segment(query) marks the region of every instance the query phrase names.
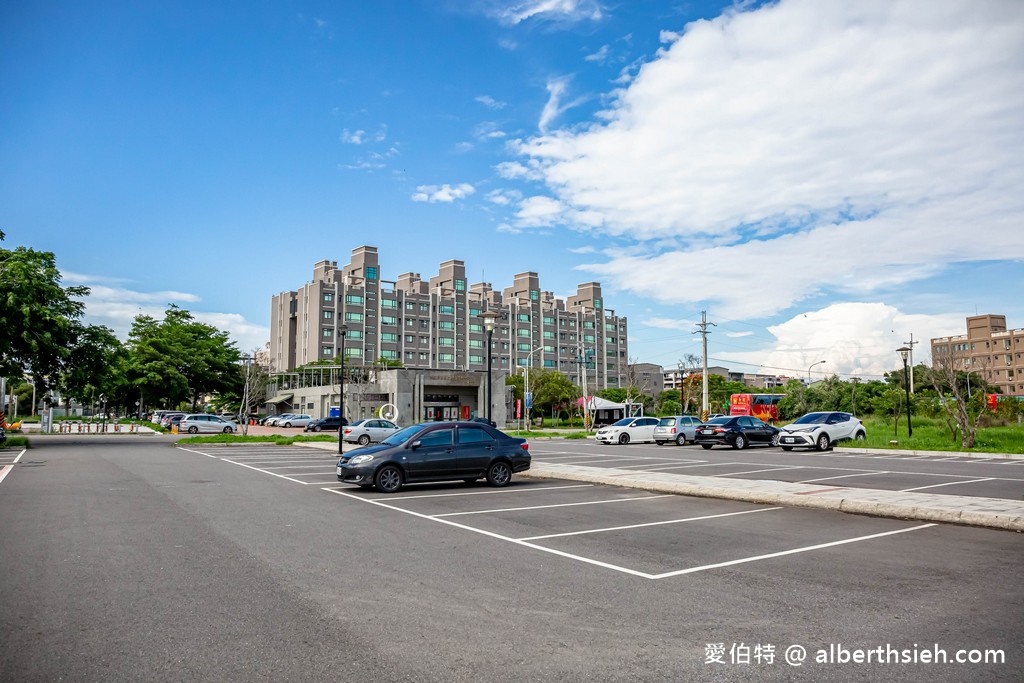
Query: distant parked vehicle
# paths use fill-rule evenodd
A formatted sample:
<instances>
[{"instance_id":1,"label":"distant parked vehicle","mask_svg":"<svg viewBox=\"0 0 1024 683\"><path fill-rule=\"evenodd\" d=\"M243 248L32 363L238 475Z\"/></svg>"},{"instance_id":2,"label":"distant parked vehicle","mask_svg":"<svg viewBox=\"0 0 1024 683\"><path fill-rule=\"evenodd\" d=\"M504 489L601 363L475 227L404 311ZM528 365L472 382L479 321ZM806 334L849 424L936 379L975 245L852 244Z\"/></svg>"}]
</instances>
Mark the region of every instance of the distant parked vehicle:
<instances>
[{"instance_id":1,"label":"distant parked vehicle","mask_svg":"<svg viewBox=\"0 0 1024 683\"><path fill-rule=\"evenodd\" d=\"M696 441L703 449L709 449L716 445L728 445L735 449L743 449L749 446L777 446L779 441L779 429L768 424L757 418L748 416L723 416L710 419L699 426L696 432Z\"/></svg>"},{"instance_id":2,"label":"distant parked vehicle","mask_svg":"<svg viewBox=\"0 0 1024 683\"><path fill-rule=\"evenodd\" d=\"M288 413L283 414L270 416L266 419L265 424L267 426L281 426L280 421L294 416L294 414Z\"/></svg>"},{"instance_id":3,"label":"distant parked vehicle","mask_svg":"<svg viewBox=\"0 0 1024 683\"><path fill-rule=\"evenodd\" d=\"M192 434L201 433L234 433L237 429L237 425L233 422L213 414L190 414L182 417L178 425L178 429L179 433L188 433Z\"/></svg>"},{"instance_id":4,"label":"distant parked vehicle","mask_svg":"<svg viewBox=\"0 0 1024 683\"><path fill-rule=\"evenodd\" d=\"M795 448L813 448L819 451L827 450L836 442L848 440L863 441L866 437L866 430L861 420L849 413L837 412L813 412L804 415L792 423L781 428L779 443L783 450L789 451Z\"/></svg>"},{"instance_id":5,"label":"distant parked vehicle","mask_svg":"<svg viewBox=\"0 0 1024 683\"><path fill-rule=\"evenodd\" d=\"M382 419L362 419L354 422L344 428L344 442L357 443L365 446L372 442L381 442L395 432L399 431L400 427L391 421Z\"/></svg>"},{"instance_id":6,"label":"distant parked vehicle","mask_svg":"<svg viewBox=\"0 0 1024 683\"><path fill-rule=\"evenodd\" d=\"M305 427L313 420L312 416L305 414L296 414L286 417L279 418L276 422L276 426L279 426L287 428L296 427Z\"/></svg>"},{"instance_id":7,"label":"distant parked vehicle","mask_svg":"<svg viewBox=\"0 0 1024 683\"><path fill-rule=\"evenodd\" d=\"M696 437L696 429L701 424L701 420L693 416L667 416L660 419L654 431L654 437L656 445L662 445L666 443L674 443L680 446L684 445L688 442L693 443Z\"/></svg>"},{"instance_id":8,"label":"distant parked vehicle","mask_svg":"<svg viewBox=\"0 0 1024 683\"><path fill-rule=\"evenodd\" d=\"M337 415L332 417L327 417L312 421L305 426L304 431L318 432L323 431L338 431L339 427L339 421L343 426L348 424L347 419L337 417Z\"/></svg>"},{"instance_id":9,"label":"distant parked vehicle","mask_svg":"<svg viewBox=\"0 0 1024 683\"><path fill-rule=\"evenodd\" d=\"M632 417L622 419L597 431L595 436L598 443L609 443L627 444L631 442L646 442L655 441L654 431L659 423L659 419L652 417Z\"/></svg>"}]
</instances>

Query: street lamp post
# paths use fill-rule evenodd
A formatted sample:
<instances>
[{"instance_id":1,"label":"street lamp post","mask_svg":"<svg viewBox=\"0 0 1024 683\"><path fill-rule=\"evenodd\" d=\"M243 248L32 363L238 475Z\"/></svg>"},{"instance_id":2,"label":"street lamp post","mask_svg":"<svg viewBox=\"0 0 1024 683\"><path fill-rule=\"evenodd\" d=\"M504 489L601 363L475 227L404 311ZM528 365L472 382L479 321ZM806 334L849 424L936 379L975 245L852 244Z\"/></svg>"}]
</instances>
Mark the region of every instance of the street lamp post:
<instances>
[{"instance_id":1,"label":"street lamp post","mask_svg":"<svg viewBox=\"0 0 1024 683\"><path fill-rule=\"evenodd\" d=\"M528 355L527 360L527 365L525 369L525 381L523 401L526 429L528 432L530 428L530 416L529 412L532 405L532 399L529 392L529 371L532 360L532 355L538 351L542 350L544 346L539 346L531 351Z\"/></svg>"},{"instance_id":2,"label":"street lamp post","mask_svg":"<svg viewBox=\"0 0 1024 683\"><path fill-rule=\"evenodd\" d=\"M340 336L339 354L340 358L339 385L339 413L338 436L338 452L340 456L343 452L344 432L344 386L345 378L344 371L345 349L345 340L347 329L347 325L341 322L338 326L338 332Z\"/></svg>"},{"instance_id":3,"label":"street lamp post","mask_svg":"<svg viewBox=\"0 0 1024 683\"><path fill-rule=\"evenodd\" d=\"M488 311L484 311L479 315L484 321L484 326L487 333L487 358L486 397L487 405L486 418L490 423L492 420L492 384L491 380L492 364L492 338L496 320L499 316L498 312Z\"/></svg>"},{"instance_id":4,"label":"street lamp post","mask_svg":"<svg viewBox=\"0 0 1024 683\"><path fill-rule=\"evenodd\" d=\"M826 363L825 359L811 364L808 368L808 384L812 383L811 382L811 369L817 365Z\"/></svg>"},{"instance_id":5,"label":"street lamp post","mask_svg":"<svg viewBox=\"0 0 1024 683\"><path fill-rule=\"evenodd\" d=\"M903 363L905 386L905 390L907 405L908 438L912 438L912 428L909 381L908 356L911 351L910 347L905 346L897 349Z\"/></svg>"}]
</instances>

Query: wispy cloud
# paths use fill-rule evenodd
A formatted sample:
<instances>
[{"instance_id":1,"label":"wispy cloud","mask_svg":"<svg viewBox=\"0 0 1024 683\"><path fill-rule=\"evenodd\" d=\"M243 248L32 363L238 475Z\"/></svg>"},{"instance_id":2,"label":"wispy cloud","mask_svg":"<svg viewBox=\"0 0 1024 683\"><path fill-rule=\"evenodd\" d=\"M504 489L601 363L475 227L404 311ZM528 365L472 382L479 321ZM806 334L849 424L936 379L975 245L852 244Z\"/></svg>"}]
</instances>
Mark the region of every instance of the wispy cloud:
<instances>
[{"instance_id":1,"label":"wispy cloud","mask_svg":"<svg viewBox=\"0 0 1024 683\"><path fill-rule=\"evenodd\" d=\"M586 20L597 21L604 16L600 3L595 0L527 0L508 7L495 10L494 14L501 22L514 25L529 20L548 20L573 23Z\"/></svg>"},{"instance_id":2,"label":"wispy cloud","mask_svg":"<svg viewBox=\"0 0 1024 683\"><path fill-rule=\"evenodd\" d=\"M585 56L584 61L603 63L606 61L610 53L610 49L609 45L604 45L596 52Z\"/></svg>"},{"instance_id":3,"label":"wispy cloud","mask_svg":"<svg viewBox=\"0 0 1024 683\"><path fill-rule=\"evenodd\" d=\"M506 108L509 104L507 102L499 101L488 95L482 95L475 98L475 100L492 110L498 110Z\"/></svg>"}]
</instances>

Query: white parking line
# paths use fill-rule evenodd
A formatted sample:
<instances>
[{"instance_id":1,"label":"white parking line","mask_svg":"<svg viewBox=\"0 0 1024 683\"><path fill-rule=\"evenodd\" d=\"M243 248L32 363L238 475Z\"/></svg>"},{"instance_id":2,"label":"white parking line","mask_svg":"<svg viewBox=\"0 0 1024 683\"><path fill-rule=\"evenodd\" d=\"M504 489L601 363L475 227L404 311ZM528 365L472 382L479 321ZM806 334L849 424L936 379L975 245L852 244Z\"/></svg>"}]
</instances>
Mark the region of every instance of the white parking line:
<instances>
[{"instance_id":1,"label":"white parking line","mask_svg":"<svg viewBox=\"0 0 1024 683\"><path fill-rule=\"evenodd\" d=\"M914 531L936 526L934 522L905 529L880 533L810 546L784 551L712 564L648 576L648 578L659 579L676 576L752 562L831 547Z\"/></svg>"},{"instance_id":2,"label":"white parking line","mask_svg":"<svg viewBox=\"0 0 1024 683\"><path fill-rule=\"evenodd\" d=\"M263 469L267 470L286 469L302 469L321 468L321 469L325 467L325 463L321 463L317 465L287 465L271 467L264 467Z\"/></svg>"},{"instance_id":3,"label":"white parking line","mask_svg":"<svg viewBox=\"0 0 1024 683\"><path fill-rule=\"evenodd\" d=\"M666 458L666 462L660 463L653 463L636 465L632 465L630 469L645 468L649 467L654 468L671 466L675 463L687 463L708 464L710 461L695 459L675 459L667 460Z\"/></svg>"},{"instance_id":4,"label":"white parking line","mask_svg":"<svg viewBox=\"0 0 1024 683\"><path fill-rule=\"evenodd\" d=\"M595 463L599 463L621 461L648 460L651 459L637 456L585 456L585 459L573 462L561 462L557 464L570 465L585 465Z\"/></svg>"},{"instance_id":5,"label":"white parking line","mask_svg":"<svg viewBox=\"0 0 1024 683\"><path fill-rule=\"evenodd\" d=\"M888 474L891 472L885 471L872 471L854 474L831 476L832 477L817 478L799 481L793 483L809 483L833 480L834 479L838 479L854 477L871 476L879 474Z\"/></svg>"},{"instance_id":6,"label":"white parking line","mask_svg":"<svg viewBox=\"0 0 1024 683\"><path fill-rule=\"evenodd\" d=\"M0 468L0 482L2 482L13 468L13 465L5 465Z\"/></svg>"},{"instance_id":7,"label":"white parking line","mask_svg":"<svg viewBox=\"0 0 1024 683\"><path fill-rule=\"evenodd\" d=\"M610 503L619 503L662 498L673 497L673 494L663 494L665 495L647 496L623 499L580 502L546 505L523 507L449 513L437 515L432 515L431 518L439 518L503 512L536 510L540 509L590 505Z\"/></svg>"},{"instance_id":8,"label":"white parking line","mask_svg":"<svg viewBox=\"0 0 1024 683\"><path fill-rule=\"evenodd\" d=\"M458 496L481 495L487 495L505 493L527 493L537 491L555 490L588 487L593 487L593 484L578 484L574 485L538 487L505 489L506 488L489 491L480 491L438 494L415 495L409 496L389 496L388 500L392 501L399 500L412 500L424 498L454 497Z\"/></svg>"},{"instance_id":9,"label":"white parking line","mask_svg":"<svg viewBox=\"0 0 1024 683\"><path fill-rule=\"evenodd\" d=\"M724 473L718 476L726 477L749 474L784 470L801 469L805 469L808 467L802 466L780 466L771 468L737 472Z\"/></svg>"},{"instance_id":10,"label":"white parking line","mask_svg":"<svg viewBox=\"0 0 1024 683\"><path fill-rule=\"evenodd\" d=\"M900 490L900 492L905 492L916 491L952 485L967 484L994 480L994 478L982 478L966 481L956 481L919 487L904 489Z\"/></svg>"},{"instance_id":11,"label":"white parking line","mask_svg":"<svg viewBox=\"0 0 1024 683\"><path fill-rule=\"evenodd\" d=\"M639 528L704 520L756 513L768 511L784 509L783 506L751 510L670 520L630 525L551 534L517 539L523 541L530 541L553 538L580 535Z\"/></svg>"}]
</instances>

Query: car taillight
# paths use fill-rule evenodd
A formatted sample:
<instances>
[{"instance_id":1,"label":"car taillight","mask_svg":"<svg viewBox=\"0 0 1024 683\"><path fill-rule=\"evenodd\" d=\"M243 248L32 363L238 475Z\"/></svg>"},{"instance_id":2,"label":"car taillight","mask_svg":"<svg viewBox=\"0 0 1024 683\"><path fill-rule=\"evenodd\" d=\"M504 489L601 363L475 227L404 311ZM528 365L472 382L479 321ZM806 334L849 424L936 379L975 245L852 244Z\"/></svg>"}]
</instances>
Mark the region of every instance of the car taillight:
<instances>
[{"instance_id":1,"label":"car taillight","mask_svg":"<svg viewBox=\"0 0 1024 683\"><path fill-rule=\"evenodd\" d=\"M723 433L726 431L725 429L721 427L717 427L714 431L717 433Z\"/></svg>"},{"instance_id":2,"label":"car taillight","mask_svg":"<svg viewBox=\"0 0 1024 683\"><path fill-rule=\"evenodd\" d=\"M520 444L520 448L525 451L529 451L528 450L529 447L527 442L523 442L525 443Z\"/></svg>"},{"instance_id":3,"label":"car taillight","mask_svg":"<svg viewBox=\"0 0 1024 683\"><path fill-rule=\"evenodd\" d=\"M676 433L676 429L674 426L670 431L670 433L674 434Z\"/></svg>"}]
</instances>

